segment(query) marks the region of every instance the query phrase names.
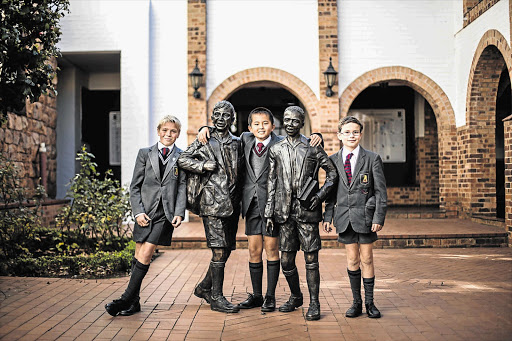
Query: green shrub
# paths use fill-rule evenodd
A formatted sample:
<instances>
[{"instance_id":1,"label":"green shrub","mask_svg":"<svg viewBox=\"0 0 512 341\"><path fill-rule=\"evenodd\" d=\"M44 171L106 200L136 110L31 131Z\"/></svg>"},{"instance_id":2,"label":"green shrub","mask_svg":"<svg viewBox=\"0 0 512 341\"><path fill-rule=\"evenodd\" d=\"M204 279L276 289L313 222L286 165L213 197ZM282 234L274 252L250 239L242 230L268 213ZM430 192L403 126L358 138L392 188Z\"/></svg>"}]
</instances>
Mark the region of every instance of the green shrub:
<instances>
[{"instance_id":1,"label":"green shrub","mask_svg":"<svg viewBox=\"0 0 512 341\"><path fill-rule=\"evenodd\" d=\"M119 250L123 249L127 237L130 232L123 223L131 218L131 211L128 191L120 186L119 181L111 179L112 171L107 171L103 179L100 179L100 175L96 170L97 164L93 161L94 155L87 152L84 145L77 155L77 159L81 165L79 173L72 179L68 195L72 200L71 205L64 208L57 218L57 226L68 231L75 229L85 238L92 238L96 240L98 249Z\"/></svg>"},{"instance_id":2,"label":"green shrub","mask_svg":"<svg viewBox=\"0 0 512 341\"><path fill-rule=\"evenodd\" d=\"M34 230L40 226L40 210L41 202L46 196L45 189L41 186L37 186L35 196L29 200L26 191L20 184L20 179L18 170L12 161L0 153L0 260L4 259L15 258L21 255L30 255L30 250L23 245L24 241L34 239Z\"/></svg>"},{"instance_id":3,"label":"green shrub","mask_svg":"<svg viewBox=\"0 0 512 341\"><path fill-rule=\"evenodd\" d=\"M130 241L126 247L120 251L106 252L100 251L93 254L67 255L60 255L36 257L21 257L0 263L0 275L22 276L43 277L64 277L87 278L100 278L126 274L131 267L131 262L135 248L135 242Z\"/></svg>"}]
</instances>

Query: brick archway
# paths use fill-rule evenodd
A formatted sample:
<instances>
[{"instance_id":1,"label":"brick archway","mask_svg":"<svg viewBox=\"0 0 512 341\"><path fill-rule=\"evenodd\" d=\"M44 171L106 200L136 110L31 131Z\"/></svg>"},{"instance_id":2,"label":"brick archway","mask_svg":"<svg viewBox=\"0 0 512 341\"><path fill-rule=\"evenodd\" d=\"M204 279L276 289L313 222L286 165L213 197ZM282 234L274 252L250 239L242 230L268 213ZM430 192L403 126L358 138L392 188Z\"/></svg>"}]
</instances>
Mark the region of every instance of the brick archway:
<instances>
[{"instance_id":1,"label":"brick archway","mask_svg":"<svg viewBox=\"0 0 512 341\"><path fill-rule=\"evenodd\" d=\"M475 51L468 80L466 100L466 126L459 128L460 150L459 157L462 166L460 171L461 202L464 215L468 216L477 215L487 217L495 217L497 212L496 191L496 144L495 140L496 132L496 104L498 96L498 86L503 69L507 69L509 76L512 80L512 52L504 36L498 30L489 30L482 37Z\"/></svg>"},{"instance_id":2,"label":"brick archway","mask_svg":"<svg viewBox=\"0 0 512 341\"><path fill-rule=\"evenodd\" d=\"M340 100L340 117L346 116L352 103L359 94L368 87L373 84L384 81L394 81L403 83L403 85L411 87L425 98L431 106L434 112L436 119L438 132L439 168L439 193L440 207L446 209L446 216L457 216L457 155L456 151L457 145L457 141L454 112L451 104L447 96L441 88L431 79L422 73L406 67L396 66L375 69L364 74L351 83L342 94Z\"/></svg>"},{"instance_id":3,"label":"brick archway","mask_svg":"<svg viewBox=\"0 0 512 341\"><path fill-rule=\"evenodd\" d=\"M297 97L305 107L306 110L309 115L312 129L320 132L319 125L320 120L313 119L319 115L318 104L318 99L308 85L295 76L282 70L268 67L259 67L243 70L229 77L220 84L211 94L207 101L207 113L211 112L214 104L221 100L225 99L238 90L249 83L260 81L268 81L277 83Z\"/></svg>"}]
</instances>

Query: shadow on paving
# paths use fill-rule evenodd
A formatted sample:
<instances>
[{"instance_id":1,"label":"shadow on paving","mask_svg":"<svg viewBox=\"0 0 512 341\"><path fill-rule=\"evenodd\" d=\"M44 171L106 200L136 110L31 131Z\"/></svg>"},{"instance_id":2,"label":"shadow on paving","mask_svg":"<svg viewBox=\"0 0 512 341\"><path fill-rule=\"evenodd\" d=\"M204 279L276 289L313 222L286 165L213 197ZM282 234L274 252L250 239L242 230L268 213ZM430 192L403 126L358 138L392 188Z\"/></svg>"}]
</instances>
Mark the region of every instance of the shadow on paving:
<instances>
[{"instance_id":1,"label":"shadow on paving","mask_svg":"<svg viewBox=\"0 0 512 341\"><path fill-rule=\"evenodd\" d=\"M512 334L512 320L509 313L512 308L512 248L459 248L455 249L397 249L375 250L376 281L375 296L376 304L383 314L382 319L368 319L365 314L355 319L345 318L345 312L352 300L346 269L345 249L325 249L320 251L321 292L320 297L322 316L319 321L308 321L304 319L309 299L305 277L304 261L300 252L297 262L306 305L291 313L274 312L263 314L259 309L243 310L237 314L225 314L211 311L207 304L192 294L194 287L205 274L211 255L210 250L166 250L152 264L144 281L141 294L142 312L129 317L112 317L104 311L104 304L119 296L127 286L128 277L96 280L41 278L0 277L0 338L7 340L212 340L498 340L508 340ZM227 262L224 289L225 296L236 303L244 300L251 289L247 249L235 251ZM281 274L276 293L277 305L284 303L290 294L285 278Z\"/></svg>"}]
</instances>

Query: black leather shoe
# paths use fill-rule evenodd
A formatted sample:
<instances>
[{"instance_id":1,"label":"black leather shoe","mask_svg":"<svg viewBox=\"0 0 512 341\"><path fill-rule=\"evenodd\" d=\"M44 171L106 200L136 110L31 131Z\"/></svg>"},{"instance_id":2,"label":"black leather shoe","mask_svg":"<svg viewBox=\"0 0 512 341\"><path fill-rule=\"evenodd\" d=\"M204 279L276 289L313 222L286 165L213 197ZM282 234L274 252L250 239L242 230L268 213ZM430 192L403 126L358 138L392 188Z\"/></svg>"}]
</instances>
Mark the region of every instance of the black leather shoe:
<instances>
[{"instance_id":1,"label":"black leather shoe","mask_svg":"<svg viewBox=\"0 0 512 341\"><path fill-rule=\"evenodd\" d=\"M249 292L248 297L245 301L244 301L238 304L239 308L244 309L249 309L257 307L261 307L263 303L263 297L262 295L256 296L250 293Z\"/></svg>"},{"instance_id":2,"label":"black leather shoe","mask_svg":"<svg viewBox=\"0 0 512 341\"><path fill-rule=\"evenodd\" d=\"M240 309L237 305L234 305L230 302L223 296L221 295L222 296L215 297L211 296L211 310L227 313L238 313Z\"/></svg>"},{"instance_id":3,"label":"black leather shoe","mask_svg":"<svg viewBox=\"0 0 512 341\"><path fill-rule=\"evenodd\" d=\"M132 304L132 300L125 300L121 298L113 301L105 305L105 308L108 313L112 316L117 316L120 311L128 309Z\"/></svg>"},{"instance_id":4,"label":"black leather shoe","mask_svg":"<svg viewBox=\"0 0 512 341\"><path fill-rule=\"evenodd\" d=\"M141 306L139 300L135 300L130 306L128 309L120 311L119 314L119 315L124 316L130 316L136 313L141 311Z\"/></svg>"},{"instance_id":5,"label":"black leather shoe","mask_svg":"<svg viewBox=\"0 0 512 341\"><path fill-rule=\"evenodd\" d=\"M261 311L264 312L270 312L275 311L276 307L276 303L275 296L265 296L264 302L263 303L261 307Z\"/></svg>"},{"instance_id":6,"label":"black leather shoe","mask_svg":"<svg viewBox=\"0 0 512 341\"><path fill-rule=\"evenodd\" d=\"M205 300L209 305L211 302L211 290L202 288L200 285L195 286L194 295L200 298L205 299Z\"/></svg>"},{"instance_id":7,"label":"black leather shoe","mask_svg":"<svg viewBox=\"0 0 512 341\"><path fill-rule=\"evenodd\" d=\"M374 303L375 302L371 301L367 303L365 303L366 310L368 317L373 318L379 318L381 317L381 313L380 312L374 304Z\"/></svg>"},{"instance_id":8,"label":"black leather shoe","mask_svg":"<svg viewBox=\"0 0 512 341\"><path fill-rule=\"evenodd\" d=\"M346 317L353 318L360 316L362 313L362 302L353 302L352 306L346 311Z\"/></svg>"},{"instance_id":9,"label":"black leather shoe","mask_svg":"<svg viewBox=\"0 0 512 341\"><path fill-rule=\"evenodd\" d=\"M286 302L281 306L279 307L279 311L282 312L291 312L295 310L297 308L303 305L303 296L301 293L300 296L295 296L292 294L287 302Z\"/></svg>"},{"instance_id":10,"label":"black leather shoe","mask_svg":"<svg viewBox=\"0 0 512 341\"><path fill-rule=\"evenodd\" d=\"M320 319L320 305L318 301L313 301L311 302L310 303L309 308L306 315L306 320L311 321Z\"/></svg>"}]
</instances>

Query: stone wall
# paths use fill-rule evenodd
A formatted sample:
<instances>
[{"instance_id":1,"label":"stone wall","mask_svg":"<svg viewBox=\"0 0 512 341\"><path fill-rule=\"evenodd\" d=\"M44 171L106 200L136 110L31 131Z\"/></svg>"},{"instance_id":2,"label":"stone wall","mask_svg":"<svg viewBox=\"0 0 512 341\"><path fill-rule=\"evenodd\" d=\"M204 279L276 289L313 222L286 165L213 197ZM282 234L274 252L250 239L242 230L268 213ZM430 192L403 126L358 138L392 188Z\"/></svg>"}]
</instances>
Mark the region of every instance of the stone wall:
<instances>
[{"instance_id":1,"label":"stone wall","mask_svg":"<svg viewBox=\"0 0 512 341\"><path fill-rule=\"evenodd\" d=\"M505 155L505 201L506 205L505 210L505 222L506 230L508 233L508 243L509 247L512 247L512 115L507 117L504 121Z\"/></svg>"}]
</instances>

